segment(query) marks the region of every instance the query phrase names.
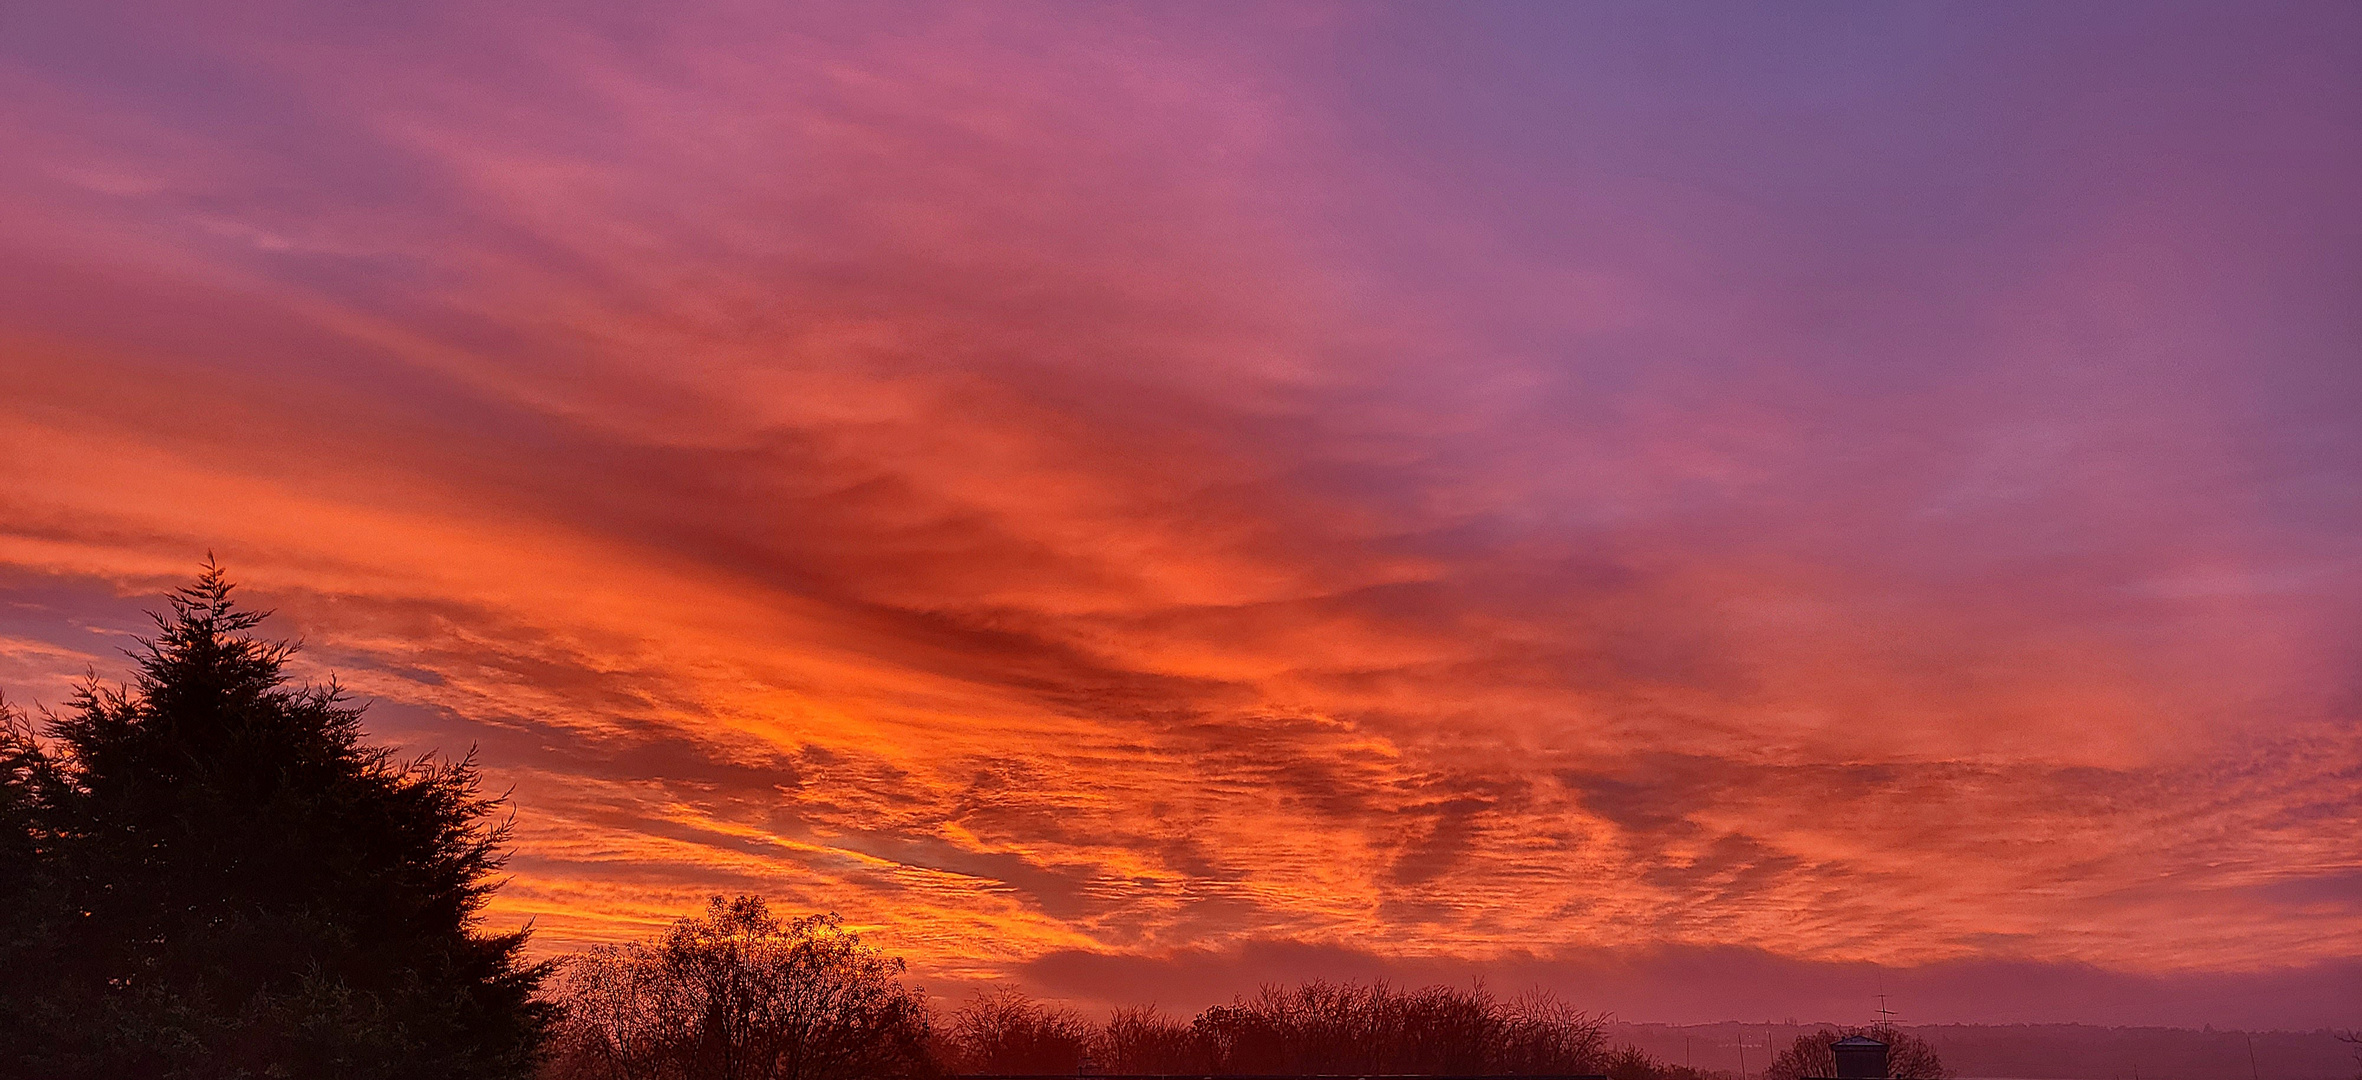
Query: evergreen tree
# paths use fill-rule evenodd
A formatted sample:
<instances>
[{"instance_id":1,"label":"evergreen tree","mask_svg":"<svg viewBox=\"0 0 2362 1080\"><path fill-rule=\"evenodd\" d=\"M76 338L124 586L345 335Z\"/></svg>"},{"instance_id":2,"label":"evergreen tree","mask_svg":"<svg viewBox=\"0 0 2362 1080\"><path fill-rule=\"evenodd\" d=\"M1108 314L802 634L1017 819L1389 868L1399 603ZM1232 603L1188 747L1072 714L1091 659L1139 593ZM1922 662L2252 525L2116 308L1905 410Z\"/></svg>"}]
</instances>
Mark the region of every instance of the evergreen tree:
<instances>
[{"instance_id":1,"label":"evergreen tree","mask_svg":"<svg viewBox=\"0 0 2362 1080\"><path fill-rule=\"evenodd\" d=\"M61 935L68 909L52 855L53 845L41 813L41 794L54 775L27 719L0 700L0 1048L28 1045L40 1037L44 1010L39 1004L40 981L26 977L29 973L54 970L61 960ZM0 1049L0 1075L7 1075L10 1064Z\"/></svg>"},{"instance_id":2,"label":"evergreen tree","mask_svg":"<svg viewBox=\"0 0 2362 1080\"><path fill-rule=\"evenodd\" d=\"M0 1056L13 1071L39 1076L304 1077L504 1077L529 1075L551 1015L534 995L547 967L523 960L525 933L479 934L478 912L495 886L507 828L491 821L500 800L482 794L472 758L404 760L364 743L360 712L336 686L291 686L284 668L294 646L250 636L266 613L238 609L224 571L209 562L197 583L174 594L153 640L142 639L134 684L113 690L89 683L50 726L51 750L18 739L1 813L17 814L28 843L5 853L52 882L64 919L8 927L53 962L13 973L23 1038Z\"/></svg>"}]
</instances>

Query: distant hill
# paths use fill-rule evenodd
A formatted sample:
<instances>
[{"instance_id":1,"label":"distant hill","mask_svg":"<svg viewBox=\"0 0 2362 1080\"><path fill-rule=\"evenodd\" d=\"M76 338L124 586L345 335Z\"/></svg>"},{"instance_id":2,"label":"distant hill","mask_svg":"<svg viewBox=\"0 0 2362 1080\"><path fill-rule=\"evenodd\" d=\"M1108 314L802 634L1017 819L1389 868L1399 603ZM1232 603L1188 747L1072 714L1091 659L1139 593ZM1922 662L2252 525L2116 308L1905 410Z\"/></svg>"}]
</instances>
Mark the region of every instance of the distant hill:
<instances>
[{"instance_id":1,"label":"distant hill","mask_svg":"<svg viewBox=\"0 0 2362 1080\"><path fill-rule=\"evenodd\" d=\"M2362 1072L2352 1046L2338 1041L2331 1032L2258 1032L2047 1024L2039 1025L1903 1025L1938 1046L1947 1065L1961 1078L2009 1078L2020 1080L2240 1080L2355 1080ZM1740 1075L1743 1045L1746 1074L1757 1075L1769 1059L1765 1045L1781 1046L1821 1024L1738 1024L1679 1025L1618 1023L1610 1026L1611 1039L1636 1045L1663 1060Z\"/></svg>"}]
</instances>

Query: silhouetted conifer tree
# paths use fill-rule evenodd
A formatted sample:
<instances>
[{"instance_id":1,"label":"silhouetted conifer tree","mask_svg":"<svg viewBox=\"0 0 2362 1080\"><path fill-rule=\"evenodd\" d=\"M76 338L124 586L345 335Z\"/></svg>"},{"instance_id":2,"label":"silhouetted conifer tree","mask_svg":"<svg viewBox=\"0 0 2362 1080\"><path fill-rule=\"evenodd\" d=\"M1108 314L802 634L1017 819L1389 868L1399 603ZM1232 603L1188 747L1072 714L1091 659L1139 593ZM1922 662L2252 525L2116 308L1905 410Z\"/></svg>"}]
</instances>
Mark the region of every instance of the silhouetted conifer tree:
<instances>
[{"instance_id":1,"label":"silhouetted conifer tree","mask_svg":"<svg viewBox=\"0 0 2362 1080\"><path fill-rule=\"evenodd\" d=\"M16 951L41 953L44 964L8 972L19 1039L0 1050L0 1062L18 1075L133 1077L510 1077L530 1074L550 1014L533 995L547 968L521 959L525 933L478 934L476 915L495 885L506 829L490 820L500 800L482 795L472 759L400 761L363 741L360 714L336 686L291 686L283 667L294 647L249 635L266 613L238 609L223 571L209 562L197 584L177 592L138 654L135 683L116 690L90 683L50 725L48 751L14 731L5 744L7 851L62 920L20 915L6 926Z\"/></svg>"},{"instance_id":2,"label":"silhouetted conifer tree","mask_svg":"<svg viewBox=\"0 0 2362 1080\"><path fill-rule=\"evenodd\" d=\"M42 983L30 974L55 969L61 960L62 934L68 909L56 869L50 833L41 813L40 797L54 777L25 717L0 701L0 1048L27 1045L41 1038L42 1010L36 1006ZM0 1055L0 1075L8 1074L10 1064Z\"/></svg>"}]
</instances>

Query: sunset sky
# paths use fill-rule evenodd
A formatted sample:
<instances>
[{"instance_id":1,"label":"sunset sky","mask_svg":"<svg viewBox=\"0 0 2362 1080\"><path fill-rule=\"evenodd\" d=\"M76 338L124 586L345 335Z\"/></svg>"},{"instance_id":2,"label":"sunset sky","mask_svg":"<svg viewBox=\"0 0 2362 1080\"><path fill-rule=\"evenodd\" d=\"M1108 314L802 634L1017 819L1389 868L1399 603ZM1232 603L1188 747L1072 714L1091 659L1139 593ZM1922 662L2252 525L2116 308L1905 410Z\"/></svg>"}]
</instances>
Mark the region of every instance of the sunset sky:
<instances>
[{"instance_id":1,"label":"sunset sky","mask_svg":"<svg viewBox=\"0 0 2362 1080\"><path fill-rule=\"evenodd\" d=\"M215 552L318 677L366 697L376 738L478 756L515 805L517 853L490 922L533 922L546 953L648 932L722 891L846 915L943 997L1000 979L1064 1000L1196 1006L1268 980L1328 976L1537 984L1632 1019L1864 1019L1882 988L1908 1020L2354 1025L2362 1018L2362 8L2353 4L1257 5L354 3L0 5L0 689L18 706L61 705L84 672L120 679L141 614Z\"/></svg>"}]
</instances>

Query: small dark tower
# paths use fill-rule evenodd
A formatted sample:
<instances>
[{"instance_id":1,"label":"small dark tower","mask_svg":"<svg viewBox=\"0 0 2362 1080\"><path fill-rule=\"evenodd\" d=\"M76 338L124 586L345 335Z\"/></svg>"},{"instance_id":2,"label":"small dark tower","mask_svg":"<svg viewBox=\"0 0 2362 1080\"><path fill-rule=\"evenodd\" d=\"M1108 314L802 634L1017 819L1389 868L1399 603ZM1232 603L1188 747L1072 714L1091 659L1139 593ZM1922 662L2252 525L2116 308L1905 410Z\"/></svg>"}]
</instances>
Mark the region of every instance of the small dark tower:
<instances>
[{"instance_id":1,"label":"small dark tower","mask_svg":"<svg viewBox=\"0 0 2362 1080\"><path fill-rule=\"evenodd\" d=\"M1888 1045L1883 1041L1856 1035L1841 1039L1830 1045L1835 1061L1835 1076L1840 1080L1884 1080L1888 1075Z\"/></svg>"}]
</instances>

